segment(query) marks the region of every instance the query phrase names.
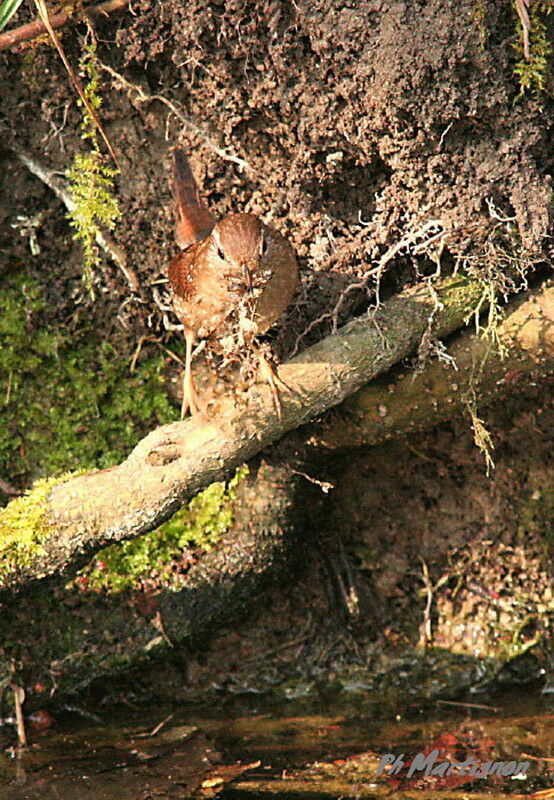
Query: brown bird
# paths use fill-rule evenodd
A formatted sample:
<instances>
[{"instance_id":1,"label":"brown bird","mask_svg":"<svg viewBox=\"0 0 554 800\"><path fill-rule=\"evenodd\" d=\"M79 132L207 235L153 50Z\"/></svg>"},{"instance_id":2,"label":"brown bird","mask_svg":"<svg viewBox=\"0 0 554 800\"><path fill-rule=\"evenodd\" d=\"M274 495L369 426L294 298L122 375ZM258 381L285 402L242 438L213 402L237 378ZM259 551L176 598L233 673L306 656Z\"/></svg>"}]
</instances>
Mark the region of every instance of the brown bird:
<instances>
[{"instance_id":1,"label":"brown bird","mask_svg":"<svg viewBox=\"0 0 554 800\"><path fill-rule=\"evenodd\" d=\"M204 203L183 151L175 147L173 154L172 190L176 207L176 240L183 251L172 260L168 273L175 313L184 326L186 345L186 357L181 418L189 411L192 415L202 409L193 380L191 366L194 343L198 339L214 338L221 342L230 337L240 344L251 342L256 335L265 333L281 316L293 298L298 282L298 267L293 249L286 239L255 216L247 213L232 213L216 224ZM262 355L260 361L261 371L271 387L278 412L280 407L276 386L278 380Z\"/></svg>"}]
</instances>

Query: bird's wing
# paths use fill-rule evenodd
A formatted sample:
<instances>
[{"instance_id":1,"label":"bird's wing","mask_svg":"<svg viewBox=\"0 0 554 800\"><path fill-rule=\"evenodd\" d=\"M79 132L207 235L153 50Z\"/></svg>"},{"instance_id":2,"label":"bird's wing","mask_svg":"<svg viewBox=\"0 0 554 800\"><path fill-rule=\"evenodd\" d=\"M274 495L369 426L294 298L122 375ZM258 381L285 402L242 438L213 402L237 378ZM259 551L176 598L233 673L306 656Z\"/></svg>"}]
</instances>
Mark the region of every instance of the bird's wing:
<instances>
[{"instance_id":1,"label":"bird's wing","mask_svg":"<svg viewBox=\"0 0 554 800\"><path fill-rule=\"evenodd\" d=\"M173 258L169 265L168 272L169 283L173 293L177 296L186 301L191 301L193 297L197 294L196 280L197 272L197 260L202 246L202 242L196 242Z\"/></svg>"}]
</instances>

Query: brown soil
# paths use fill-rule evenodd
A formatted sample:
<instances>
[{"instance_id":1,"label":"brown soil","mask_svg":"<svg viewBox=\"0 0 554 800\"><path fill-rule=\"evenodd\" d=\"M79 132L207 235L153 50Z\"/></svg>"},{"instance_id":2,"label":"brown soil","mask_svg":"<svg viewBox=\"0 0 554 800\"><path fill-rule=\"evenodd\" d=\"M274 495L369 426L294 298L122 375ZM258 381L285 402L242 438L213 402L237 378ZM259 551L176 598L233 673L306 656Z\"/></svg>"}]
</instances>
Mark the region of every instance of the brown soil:
<instances>
[{"instance_id":1,"label":"brown soil","mask_svg":"<svg viewBox=\"0 0 554 800\"><path fill-rule=\"evenodd\" d=\"M100 59L150 95L161 95L177 106L196 133L158 100L145 102L104 73L102 118L121 164L117 186L123 217L114 235L141 280L141 293L123 305L130 292L120 271L107 261L96 281L107 289L87 312L95 315L108 336L120 335L134 342L147 330L170 342L153 291L175 249L167 172L169 148L178 141L190 152L193 168L215 213L243 210L258 213L289 237L300 257L304 281L296 303L274 337L281 353L289 351L308 322L332 308L341 290L407 233L436 218L449 233L440 261L448 269L458 257L482 258L495 214L516 219L513 234L530 259L545 258L554 213L552 136L554 115L551 99L515 101L519 89L513 73L517 35L511 2L368 0L347 4L342 0L238 2L134 0L131 13L118 14L97 25ZM488 481L465 422L416 441L347 458L338 465L330 528L356 540L365 621L387 633L368 635L373 642L405 634L389 625L411 609L410 631L421 610L410 605L420 582L418 555L429 558L434 581L446 567L449 548L472 548L477 539L494 540L495 548L523 546L529 527L512 524L511 507L524 511L545 481L543 437L548 431L537 422L543 397L530 393L507 422L498 408L495 426L503 456L494 479ZM27 264L49 294L52 324L65 324L90 303L80 286L80 256L59 201L19 163L8 148L12 140L61 171L84 146L79 136L80 113L57 55L44 43L18 54L0 55L2 105L0 165L8 179L0 186L0 272ZM390 292L437 268L430 252L418 256L402 251L390 265L384 288ZM293 616L306 608L293 599L280 598L281 630L271 634L262 625L260 647L282 639L284 629L303 632L303 621L289 627L283 603ZM17 234L18 216L30 217L45 212L37 232L41 253L31 257L26 236ZM438 613L466 622L472 608L445 590ZM79 59L85 31L79 27L64 31L63 43L73 64ZM326 616L327 603L322 586L300 588ZM523 569L511 550L508 572L497 571L498 581ZM457 637L442 627L441 643L451 646ZM213 645L220 665L225 648L222 640ZM549 584L541 571L535 586ZM531 425L533 447L526 447Z\"/></svg>"},{"instance_id":2,"label":"brown soil","mask_svg":"<svg viewBox=\"0 0 554 800\"><path fill-rule=\"evenodd\" d=\"M393 703L403 691L426 695L457 695L500 674L502 681L538 681L541 669L546 668L554 614L551 533L554 521L554 467L550 433L554 421L547 388L527 387L516 401L492 405L483 417L495 443L495 470L487 477L483 458L475 446L467 418L433 431L385 446L344 452L324 469L314 469L310 477L332 483L325 510L314 518L306 535L306 574L296 586L264 592L247 620L222 630L188 660L187 683L170 689L188 697L215 684L236 691L271 691L285 679L288 692L313 698L323 686L334 686L333 697L344 687L347 693L366 686L391 691ZM427 569L431 594L429 621L430 641L426 641L424 621L428 592L424 575ZM424 667L418 668L413 653L423 654L427 644L433 645ZM455 667L445 653L456 653L464 666ZM398 657L406 658L399 676Z\"/></svg>"},{"instance_id":3,"label":"brown soil","mask_svg":"<svg viewBox=\"0 0 554 800\"><path fill-rule=\"evenodd\" d=\"M510 2L484 3L484 21L477 20L475 0L433 0L423 3L394 2L320 3L167 1L161 4L138 0L130 13L118 14L97 26L100 58L150 95L164 95L200 132L195 134L160 101L145 102L104 73L102 117L121 164L117 190L124 215L115 235L140 277L143 298L116 310L129 291L122 276L111 263L97 279L110 295L101 317L115 319L136 336L146 324L162 330L161 312L153 301L151 283L163 275L174 248L167 172L168 148L179 140L187 149L213 211L247 210L261 214L290 238L301 259L305 281L296 309L286 322L283 343L288 350L306 321L327 310L350 277L361 275L386 248L431 219L439 219L451 234L441 256L444 267L462 253L479 254L479 242L492 227L488 199L501 217L515 216L520 243L532 254L541 254L553 215L551 134L552 114L532 99L513 105L519 88L513 74L517 33ZM0 56L4 146L12 139L58 170L67 168L74 153L85 146L79 137L80 112L57 55L46 45L36 45L20 54ZM59 202L4 149L2 167L9 175L0 193L1 250L12 265L24 260L48 283L56 313L76 294L80 258ZM422 271L436 268L428 256L403 254L389 268L388 289L393 291ZM17 215L31 217L46 210L37 234L42 253L30 258L26 238L13 233ZM83 28L64 31L63 44L75 64L84 47ZM232 160L236 156L249 164L243 170ZM213 147L223 148L228 157L218 156Z\"/></svg>"}]
</instances>

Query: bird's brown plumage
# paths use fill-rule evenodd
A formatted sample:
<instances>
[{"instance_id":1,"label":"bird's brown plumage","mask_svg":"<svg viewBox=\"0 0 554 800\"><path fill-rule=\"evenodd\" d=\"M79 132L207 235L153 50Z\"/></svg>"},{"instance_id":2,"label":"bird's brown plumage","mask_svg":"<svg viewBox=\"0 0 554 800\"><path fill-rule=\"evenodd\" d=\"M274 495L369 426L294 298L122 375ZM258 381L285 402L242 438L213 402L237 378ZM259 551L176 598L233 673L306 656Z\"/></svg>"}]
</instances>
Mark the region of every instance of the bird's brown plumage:
<instances>
[{"instance_id":1,"label":"bird's brown plumage","mask_svg":"<svg viewBox=\"0 0 554 800\"><path fill-rule=\"evenodd\" d=\"M276 322L291 302L298 282L298 270L293 250L286 240L251 214L231 214L215 226L210 236L189 246L186 250L174 258L169 268L169 279L172 290L175 311L185 328L193 331L196 337L204 338L221 332L237 309L245 304L250 306L251 317L258 333L264 333Z\"/></svg>"},{"instance_id":2,"label":"bird's brown plumage","mask_svg":"<svg viewBox=\"0 0 554 800\"><path fill-rule=\"evenodd\" d=\"M171 187L175 203L175 233L177 244L184 249L194 242L202 240L209 235L214 226L215 222L204 203L184 153L179 148L175 148L173 154L173 165Z\"/></svg>"},{"instance_id":3,"label":"bird's brown plumage","mask_svg":"<svg viewBox=\"0 0 554 800\"><path fill-rule=\"evenodd\" d=\"M178 148L174 152L173 175L173 192L177 205L176 217L178 243L187 243L186 248L171 261L168 274L176 314L184 326L187 343L187 366L190 387L190 354L196 338L223 337L238 326L243 341L265 332L277 321L291 302L298 283L298 267L293 249L286 239L252 214L240 213L230 214L215 225L202 201L184 154Z\"/></svg>"}]
</instances>

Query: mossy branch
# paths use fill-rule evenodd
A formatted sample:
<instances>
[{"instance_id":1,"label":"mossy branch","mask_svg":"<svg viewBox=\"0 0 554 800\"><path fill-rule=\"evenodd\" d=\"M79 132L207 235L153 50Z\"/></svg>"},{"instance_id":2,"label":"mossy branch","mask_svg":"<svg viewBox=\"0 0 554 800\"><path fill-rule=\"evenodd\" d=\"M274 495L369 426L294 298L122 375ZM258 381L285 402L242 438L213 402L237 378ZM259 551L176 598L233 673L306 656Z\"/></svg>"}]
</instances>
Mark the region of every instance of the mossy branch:
<instances>
[{"instance_id":1,"label":"mossy branch","mask_svg":"<svg viewBox=\"0 0 554 800\"><path fill-rule=\"evenodd\" d=\"M37 557L47 552L47 543L55 531L49 519L49 510L48 497L52 488L57 485L80 473L67 473L57 478L42 479L35 482L31 490L11 501L8 506L0 511L1 563L0 572L18 570L32 564Z\"/></svg>"},{"instance_id":2,"label":"mossy branch","mask_svg":"<svg viewBox=\"0 0 554 800\"><path fill-rule=\"evenodd\" d=\"M233 523L237 487L248 473L247 467L239 468L229 482L214 482L197 495L168 521L150 533L128 541L112 545L102 550L79 574L75 581L76 585L95 591L101 591L111 594L134 588L144 579L152 585L152 574L155 573L157 582L166 588L177 590L183 581L181 571L176 575L173 569L174 559L182 557L183 551L192 546L208 552L214 548Z\"/></svg>"}]
</instances>

